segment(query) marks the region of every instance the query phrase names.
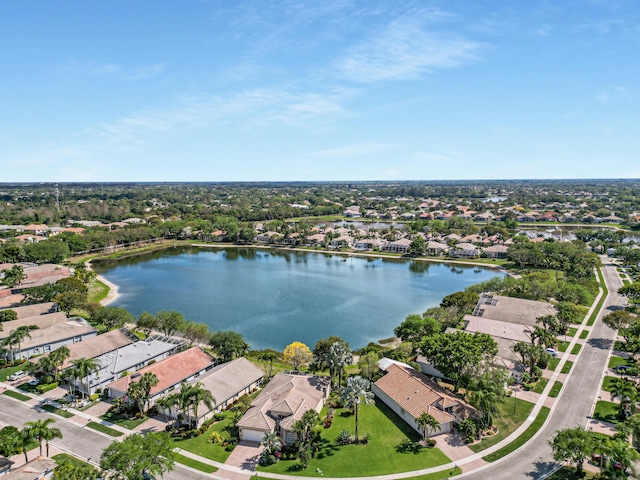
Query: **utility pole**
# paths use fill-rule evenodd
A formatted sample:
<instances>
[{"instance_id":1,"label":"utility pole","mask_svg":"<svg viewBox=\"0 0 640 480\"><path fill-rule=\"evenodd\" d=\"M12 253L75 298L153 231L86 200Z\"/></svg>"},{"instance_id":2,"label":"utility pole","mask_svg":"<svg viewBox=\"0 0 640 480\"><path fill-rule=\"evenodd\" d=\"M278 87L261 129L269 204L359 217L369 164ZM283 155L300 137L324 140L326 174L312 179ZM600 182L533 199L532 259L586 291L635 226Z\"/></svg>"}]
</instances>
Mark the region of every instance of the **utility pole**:
<instances>
[{"instance_id":1,"label":"utility pole","mask_svg":"<svg viewBox=\"0 0 640 480\"><path fill-rule=\"evenodd\" d=\"M60 212L59 197L59 191L58 184L56 181L55 186L55 192L56 202L56 206L58 213Z\"/></svg>"}]
</instances>

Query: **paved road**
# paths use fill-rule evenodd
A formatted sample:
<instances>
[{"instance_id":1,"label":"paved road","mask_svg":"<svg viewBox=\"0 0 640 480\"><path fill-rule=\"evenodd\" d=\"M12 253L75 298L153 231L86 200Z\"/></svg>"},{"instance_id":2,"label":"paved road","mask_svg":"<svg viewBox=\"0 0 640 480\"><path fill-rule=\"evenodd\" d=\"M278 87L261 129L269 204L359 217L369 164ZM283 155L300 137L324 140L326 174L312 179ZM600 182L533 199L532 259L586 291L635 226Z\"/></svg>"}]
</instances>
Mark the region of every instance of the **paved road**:
<instances>
[{"instance_id":1,"label":"paved road","mask_svg":"<svg viewBox=\"0 0 640 480\"><path fill-rule=\"evenodd\" d=\"M501 462L489 464L486 468L461 476L466 479L516 480L525 479L529 480L544 478L556 468L557 464L553 462L551 450L547 443L557 430L574 427L578 425L586 426L593 403L599 391L600 379L606 366L609 353L616 333L599 320L613 309L625 305L625 299L617 294L617 289L623 285L615 269L606 257L601 257L604 266L602 270L609 294L584 346L578 361L574 366L572 374L566 382L566 387L551 415L550 420L537 438L529 445Z\"/></svg>"},{"instance_id":2,"label":"paved road","mask_svg":"<svg viewBox=\"0 0 640 480\"><path fill-rule=\"evenodd\" d=\"M4 395L0 395L0 422L21 427L26 422L52 417L56 419L55 427L59 428L63 434L63 438L50 443L62 450L72 452L76 455L98 461L103 450L111 443L112 439L90 429L82 427L70 420L60 418L38 410L22 402L17 402ZM199 474L176 463L175 470L165 475L162 479L169 480L182 480L186 479L201 480L211 480L211 476Z\"/></svg>"}]
</instances>

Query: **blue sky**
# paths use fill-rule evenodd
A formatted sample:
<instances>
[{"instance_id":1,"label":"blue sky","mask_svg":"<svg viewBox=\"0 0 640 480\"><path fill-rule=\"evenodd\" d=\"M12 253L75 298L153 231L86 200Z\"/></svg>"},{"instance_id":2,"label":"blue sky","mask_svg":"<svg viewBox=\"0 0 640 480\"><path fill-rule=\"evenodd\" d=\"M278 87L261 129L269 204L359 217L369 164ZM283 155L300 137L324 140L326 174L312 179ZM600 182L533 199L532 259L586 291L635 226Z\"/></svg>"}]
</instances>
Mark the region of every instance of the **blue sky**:
<instances>
[{"instance_id":1,"label":"blue sky","mask_svg":"<svg viewBox=\"0 0 640 480\"><path fill-rule=\"evenodd\" d=\"M109 2L22 0L2 2L0 13L0 181L126 181L399 180L640 177L640 7L636 0L488 1L319 0L203 1L114 0Z\"/></svg>"}]
</instances>

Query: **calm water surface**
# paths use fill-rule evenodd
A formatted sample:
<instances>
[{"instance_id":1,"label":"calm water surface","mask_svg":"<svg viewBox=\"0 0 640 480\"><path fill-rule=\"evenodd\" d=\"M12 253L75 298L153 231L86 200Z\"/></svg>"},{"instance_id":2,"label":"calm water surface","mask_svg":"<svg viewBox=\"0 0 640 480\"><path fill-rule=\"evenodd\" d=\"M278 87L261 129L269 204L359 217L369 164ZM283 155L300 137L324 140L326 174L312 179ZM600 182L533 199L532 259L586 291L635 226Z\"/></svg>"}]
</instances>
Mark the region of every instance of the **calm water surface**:
<instances>
[{"instance_id":1,"label":"calm water surface","mask_svg":"<svg viewBox=\"0 0 640 480\"><path fill-rule=\"evenodd\" d=\"M316 341L331 335L341 336L355 348L392 336L393 330L408 314L419 313L438 304L444 296L501 274L495 270L395 259L345 257L327 254L243 248L213 249L179 248L156 252L114 262L93 263L96 271L120 287L120 298L112 305L124 307L137 316L143 311L176 310L182 312L187 319L208 324L212 330L234 330L240 332L253 349L274 348L280 350L293 341L301 341L312 348Z\"/></svg>"}]
</instances>

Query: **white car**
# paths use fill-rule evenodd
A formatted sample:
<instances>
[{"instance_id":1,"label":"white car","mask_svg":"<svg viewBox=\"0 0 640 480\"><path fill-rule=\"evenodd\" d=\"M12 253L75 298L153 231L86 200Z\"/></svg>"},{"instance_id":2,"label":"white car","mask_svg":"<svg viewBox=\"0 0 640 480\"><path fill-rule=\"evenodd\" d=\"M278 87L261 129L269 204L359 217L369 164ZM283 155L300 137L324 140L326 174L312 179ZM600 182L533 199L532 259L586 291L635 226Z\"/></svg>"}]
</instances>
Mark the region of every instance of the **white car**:
<instances>
[{"instance_id":1,"label":"white car","mask_svg":"<svg viewBox=\"0 0 640 480\"><path fill-rule=\"evenodd\" d=\"M558 351L552 348L548 348L547 347L546 352L550 354L554 357L558 357Z\"/></svg>"},{"instance_id":2,"label":"white car","mask_svg":"<svg viewBox=\"0 0 640 480\"><path fill-rule=\"evenodd\" d=\"M35 378L31 380L27 383L31 386L37 386L40 382L40 380L36 378Z\"/></svg>"},{"instance_id":3,"label":"white car","mask_svg":"<svg viewBox=\"0 0 640 480\"><path fill-rule=\"evenodd\" d=\"M9 380L14 381L24 377L27 375L25 371L19 370L21 371L18 371L9 376Z\"/></svg>"}]
</instances>

